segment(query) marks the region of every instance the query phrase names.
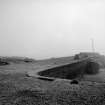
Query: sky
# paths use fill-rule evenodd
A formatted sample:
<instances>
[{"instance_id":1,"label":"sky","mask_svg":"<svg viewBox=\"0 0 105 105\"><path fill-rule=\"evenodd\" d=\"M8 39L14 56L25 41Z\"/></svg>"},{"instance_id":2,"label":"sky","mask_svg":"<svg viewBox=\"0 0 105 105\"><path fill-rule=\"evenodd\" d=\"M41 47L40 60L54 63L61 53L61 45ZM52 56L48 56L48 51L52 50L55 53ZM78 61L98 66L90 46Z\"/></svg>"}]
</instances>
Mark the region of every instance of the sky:
<instances>
[{"instance_id":1,"label":"sky","mask_svg":"<svg viewBox=\"0 0 105 105\"><path fill-rule=\"evenodd\" d=\"M94 42L95 51L105 55L105 4L105 0L0 0L0 56L23 56L32 57L38 59L43 59L53 57L69 56L81 52L90 52L92 51L91 42L91 38L92 40L93 38Z\"/></svg>"}]
</instances>

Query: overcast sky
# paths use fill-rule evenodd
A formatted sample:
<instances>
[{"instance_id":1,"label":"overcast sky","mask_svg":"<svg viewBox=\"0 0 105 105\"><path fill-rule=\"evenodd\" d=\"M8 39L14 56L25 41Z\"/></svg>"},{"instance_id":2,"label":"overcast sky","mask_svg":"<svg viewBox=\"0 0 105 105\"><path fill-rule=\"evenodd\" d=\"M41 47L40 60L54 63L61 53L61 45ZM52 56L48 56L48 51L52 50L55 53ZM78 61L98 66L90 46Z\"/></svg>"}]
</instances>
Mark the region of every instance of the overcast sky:
<instances>
[{"instance_id":1,"label":"overcast sky","mask_svg":"<svg viewBox=\"0 0 105 105\"><path fill-rule=\"evenodd\" d=\"M68 56L81 52L88 52L92 51L91 44L91 38L95 39L94 40L95 48L96 52L101 52L99 53L105 54L105 0L0 0L0 55L3 56L7 55L8 56L25 56L43 59L45 58L52 57Z\"/></svg>"}]
</instances>

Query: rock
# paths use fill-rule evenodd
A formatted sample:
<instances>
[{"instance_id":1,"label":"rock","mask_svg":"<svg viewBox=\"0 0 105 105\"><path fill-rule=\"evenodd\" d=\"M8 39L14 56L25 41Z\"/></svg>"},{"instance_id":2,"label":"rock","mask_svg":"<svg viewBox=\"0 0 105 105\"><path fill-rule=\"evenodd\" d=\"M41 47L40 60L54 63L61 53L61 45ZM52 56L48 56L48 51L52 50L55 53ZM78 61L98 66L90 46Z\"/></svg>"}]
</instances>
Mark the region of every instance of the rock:
<instances>
[{"instance_id":1,"label":"rock","mask_svg":"<svg viewBox=\"0 0 105 105\"><path fill-rule=\"evenodd\" d=\"M73 80L69 83L74 84L78 84L79 83L78 80Z\"/></svg>"}]
</instances>

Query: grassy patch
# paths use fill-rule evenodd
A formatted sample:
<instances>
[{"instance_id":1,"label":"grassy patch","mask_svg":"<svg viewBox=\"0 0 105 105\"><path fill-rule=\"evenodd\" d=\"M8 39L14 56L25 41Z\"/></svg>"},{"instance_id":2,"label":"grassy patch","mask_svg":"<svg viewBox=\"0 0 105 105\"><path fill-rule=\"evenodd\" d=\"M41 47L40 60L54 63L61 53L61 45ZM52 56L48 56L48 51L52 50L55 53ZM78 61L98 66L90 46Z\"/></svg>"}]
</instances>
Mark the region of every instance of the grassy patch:
<instances>
[{"instance_id":1,"label":"grassy patch","mask_svg":"<svg viewBox=\"0 0 105 105\"><path fill-rule=\"evenodd\" d=\"M18 74L18 75L15 79L15 76L10 75L9 74L7 79L2 79L2 81L0 81L0 105L104 105L105 103L104 99L105 93L105 89L104 91L105 85L105 84L92 84L91 82L91 85L87 82L88 83L84 82L77 85L72 85L68 82L58 81L52 83L48 82L41 81L34 78L27 78L23 76Z\"/></svg>"}]
</instances>

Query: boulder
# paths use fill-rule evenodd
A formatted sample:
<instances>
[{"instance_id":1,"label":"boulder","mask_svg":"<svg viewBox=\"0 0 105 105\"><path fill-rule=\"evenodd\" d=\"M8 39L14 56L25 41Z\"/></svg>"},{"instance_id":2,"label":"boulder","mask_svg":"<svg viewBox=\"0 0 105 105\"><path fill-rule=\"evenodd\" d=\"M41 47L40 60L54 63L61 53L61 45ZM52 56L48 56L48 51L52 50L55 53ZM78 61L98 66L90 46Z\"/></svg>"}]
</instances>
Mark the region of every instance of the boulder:
<instances>
[{"instance_id":1,"label":"boulder","mask_svg":"<svg viewBox=\"0 0 105 105\"><path fill-rule=\"evenodd\" d=\"M85 73L88 74L97 74L99 72L100 66L97 62L92 61L88 61L86 66Z\"/></svg>"},{"instance_id":2,"label":"boulder","mask_svg":"<svg viewBox=\"0 0 105 105\"><path fill-rule=\"evenodd\" d=\"M73 80L69 83L74 84L78 84L79 83L78 80Z\"/></svg>"}]
</instances>

